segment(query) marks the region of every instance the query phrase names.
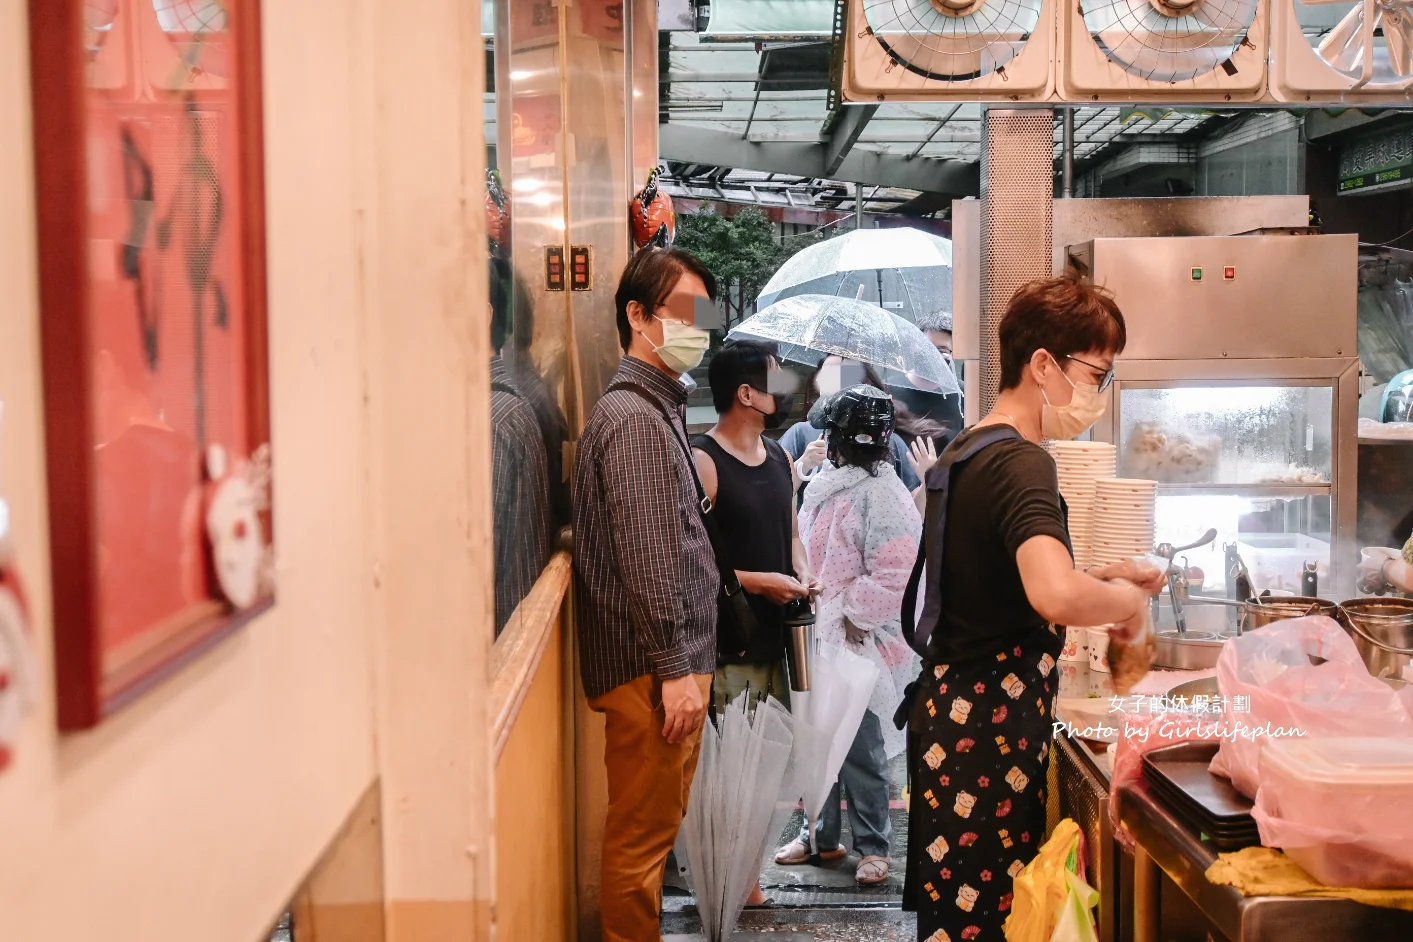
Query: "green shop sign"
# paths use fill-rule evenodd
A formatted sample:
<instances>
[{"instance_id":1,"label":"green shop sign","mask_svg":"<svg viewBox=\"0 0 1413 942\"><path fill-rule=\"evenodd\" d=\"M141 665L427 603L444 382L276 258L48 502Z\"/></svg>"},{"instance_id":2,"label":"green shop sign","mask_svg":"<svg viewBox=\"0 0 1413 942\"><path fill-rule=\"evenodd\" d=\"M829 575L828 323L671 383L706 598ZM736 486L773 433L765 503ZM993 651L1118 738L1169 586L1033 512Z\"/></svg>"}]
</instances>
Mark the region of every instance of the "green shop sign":
<instances>
[{"instance_id":1,"label":"green shop sign","mask_svg":"<svg viewBox=\"0 0 1413 942\"><path fill-rule=\"evenodd\" d=\"M1341 147L1339 161L1339 193L1367 192L1406 187L1413 183L1413 124L1388 130L1349 142Z\"/></svg>"}]
</instances>

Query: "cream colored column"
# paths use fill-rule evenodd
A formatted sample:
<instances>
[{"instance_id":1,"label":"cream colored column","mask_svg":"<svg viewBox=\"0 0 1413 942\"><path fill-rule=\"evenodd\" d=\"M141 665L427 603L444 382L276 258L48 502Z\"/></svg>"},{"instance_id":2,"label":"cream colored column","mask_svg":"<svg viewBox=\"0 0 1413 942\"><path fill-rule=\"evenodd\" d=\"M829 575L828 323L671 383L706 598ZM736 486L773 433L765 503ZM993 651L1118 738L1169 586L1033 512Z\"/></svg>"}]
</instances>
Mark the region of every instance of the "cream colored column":
<instances>
[{"instance_id":1,"label":"cream colored column","mask_svg":"<svg viewBox=\"0 0 1413 942\"><path fill-rule=\"evenodd\" d=\"M366 422L371 454L368 523L372 535L368 602L375 623L378 755L382 780L388 942L445 942L489 939L491 888L491 763L487 704L493 624L487 293L484 220L482 96L484 63L479 4L455 0L361 0L357 8L364 121L354 145L361 158L358 242L363 271L362 320L370 353L365 392Z\"/></svg>"}]
</instances>

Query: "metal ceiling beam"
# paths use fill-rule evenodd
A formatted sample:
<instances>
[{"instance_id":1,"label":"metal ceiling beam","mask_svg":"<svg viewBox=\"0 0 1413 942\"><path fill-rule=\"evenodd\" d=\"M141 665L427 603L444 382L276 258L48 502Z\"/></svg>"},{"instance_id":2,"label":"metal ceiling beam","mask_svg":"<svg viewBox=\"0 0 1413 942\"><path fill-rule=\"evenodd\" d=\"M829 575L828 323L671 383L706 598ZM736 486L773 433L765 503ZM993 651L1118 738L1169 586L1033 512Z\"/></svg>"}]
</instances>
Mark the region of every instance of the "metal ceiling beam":
<instances>
[{"instance_id":1,"label":"metal ceiling beam","mask_svg":"<svg viewBox=\"0 0 1413 942\"><path fill-rule=\"evenodd\" d=\"M824 177L833 177L848 156L850 151L880 107L876 105L854 105L843 108L839 120L835 123L829 138L824 147Z\"/></svg>"},{"instance_id":2,"label":"metal ceiling beam","mask_svg":"<svg viewBox=\"0 0 1413 942\"><path fill-rule=\"evenodd\" d=\"M943 128L952 118L961 107L960 103L954 105L946 115L942 116L936 125L923 142L908 155L908 159L912 159L918 156L921 152Z\"/></svg>"},{"instance_id":3,"label":"metal ceiling beam","mask_svg":"<svg viewBox=\"0 0 1413 942\"><path fill-rule=\"evenodd\" d=\"M926 158L912 159L860 150L849 153L832 173L825 173L824 149L819 143L755 142L744 140L737 134L675 124L659 125L659 148L662 159L842 181L863 183L964 196L979 194L979 163L972 161Z\"/></svg>"}]
</instances>

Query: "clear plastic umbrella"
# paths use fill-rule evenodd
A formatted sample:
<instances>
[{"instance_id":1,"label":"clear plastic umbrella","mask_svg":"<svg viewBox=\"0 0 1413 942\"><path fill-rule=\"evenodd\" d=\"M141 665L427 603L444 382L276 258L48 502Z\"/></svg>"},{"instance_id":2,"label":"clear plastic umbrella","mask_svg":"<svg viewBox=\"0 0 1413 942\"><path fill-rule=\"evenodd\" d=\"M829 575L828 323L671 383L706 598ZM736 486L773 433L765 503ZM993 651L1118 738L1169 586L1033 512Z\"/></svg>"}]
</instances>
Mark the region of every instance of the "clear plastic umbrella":
<instances>
[{"instance_id":1,"label":"clear plastic umbrella","mask_svg":"<svg viewBox=\"0 0 1413 942\"><path fill-rule=\"evenodd\" d=\"M870 301L915 323L920 315L953 312L952 244L949 240L912 228L857 230L805 248L787 260L761 291L756 304L762 309L784 298L808 294L836 295Z\"/></svg>"},{"instance_id":2,"label":"clear plastic umbrella","mask_svg":"<svg viewBox=\"0 0 1413 942\"><path fill-rule=\"evenodd\" d=\"M812 848L817 845L816 834L820 815L864 717L879 674L878 665L837 645L822 644L815 650L811 666L811 689L808 693L791 692L791 704L795 719L795 762L806 820L809 824Z\"/></svg>"},{"instance_id":3,"label":"clear plastic umbrella","mask_svg":"<svg viewBox=\"0 0 1413 942\"><path fill-rule=\"evenodd\" d=\"M852 298L817 295L803 295L779 301L733 328L727 336L774 341L782 358L812 366L831 354L880 367L886 383L945 394L960 394L960 388L951 367L923 333L907 320L870 303Z\"/></svg>"},{"instance_id":4,"label":"clear plastic umbrella","mask_svg":"<svg viewBox=\"0 0 1413 942\"><path fill-rule=\"evenodd\" d=\"M749 690L719 712L716 725L708 724L704 730L699 764L679 842L684 848L703 932L709 942L728 940L759 874L764 857L782 830L792 810L794 801L778 799L799 793L793 763L795 719L773 698L755 706Z\"/></svg>"}]
</instances>

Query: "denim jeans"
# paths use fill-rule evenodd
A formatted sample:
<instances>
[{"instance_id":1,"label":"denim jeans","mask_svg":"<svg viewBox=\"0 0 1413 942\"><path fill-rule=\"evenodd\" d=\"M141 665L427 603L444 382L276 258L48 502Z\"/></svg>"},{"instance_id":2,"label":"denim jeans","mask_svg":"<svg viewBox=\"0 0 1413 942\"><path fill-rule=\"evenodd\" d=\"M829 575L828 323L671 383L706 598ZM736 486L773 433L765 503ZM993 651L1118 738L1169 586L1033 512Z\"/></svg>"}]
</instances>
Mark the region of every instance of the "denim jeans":
<instances>
[{"instance_id":1,"label":"denim jeans","mask_svg":"<svg viewBox=\"0 0 1413 942\"><path fill-rule=\"evenodd\" d=\"M848 800L848 811L855 852L862 856L889 856L891 832L888 767L879 717L870 710L865 712L862 722L820 816L817 851L829 851L839 847L842 824L840 801L841 783ZM810 844L809 824L805 822L800 837Z\"/></svg>"}]
</instances>

